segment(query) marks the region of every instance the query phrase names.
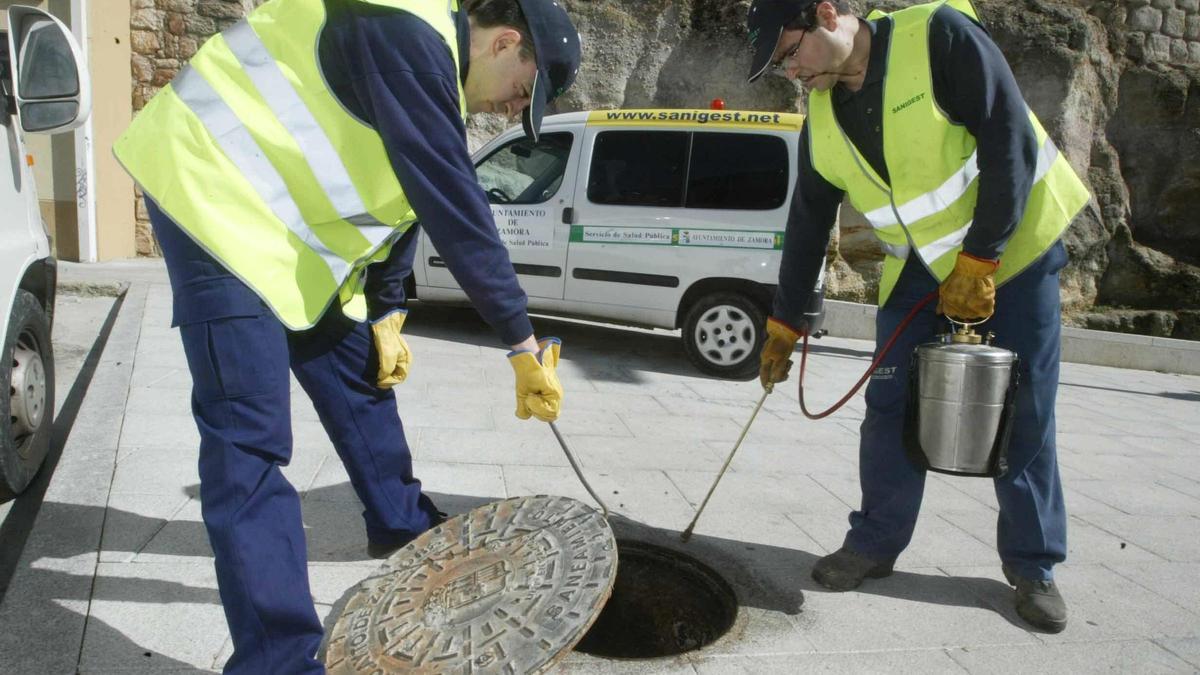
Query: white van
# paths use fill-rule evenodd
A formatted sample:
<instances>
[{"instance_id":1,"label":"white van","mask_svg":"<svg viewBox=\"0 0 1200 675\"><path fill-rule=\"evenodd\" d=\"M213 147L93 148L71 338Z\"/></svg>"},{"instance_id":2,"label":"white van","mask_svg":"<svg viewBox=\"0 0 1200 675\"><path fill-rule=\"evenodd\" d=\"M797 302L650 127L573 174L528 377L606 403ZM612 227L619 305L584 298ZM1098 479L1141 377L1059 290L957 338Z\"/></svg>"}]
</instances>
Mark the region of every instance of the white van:
<instances>
[{"instance_id":1,"label":"white van","mask_svg":"<svg viewBox=\"0 0 1200 675\"><path fill-rule=\"evenodd\" d=\"M489 197L497 225L533 311L668 329L681 328L686 354L701 371L723 377L745 377L757 371L759 351L778 276L783 235L797 168L797 144L803 116L783 113L715 110L610 110L546 116L537 144L527 139L519 126L504 133L475 153L478 177ZM466 299L431 243L423 233L414 267L415 295L422 300L459 302Z\"/></svg>"},{"instance_id":2,"label":"white van","mask_svg":"<svg viewBox=\"0 0 1200 675\"><path fill-rule=\"evenodd\" d=\"M91 108L87 75L81 71L82 55L69 30L53 16L32 7L12 6L7 9L8 30L0 30L0 97L3 103L0 119L6 139L0 143L0 305L6 318L0 326L0 499L20 493L32 480L49 450L54 402L54 368L51 333L56 287L56 264L40 210L31 165L23 144L23 133L55 133L70 130L84 122Z\"/></svg>"}]
</instances>

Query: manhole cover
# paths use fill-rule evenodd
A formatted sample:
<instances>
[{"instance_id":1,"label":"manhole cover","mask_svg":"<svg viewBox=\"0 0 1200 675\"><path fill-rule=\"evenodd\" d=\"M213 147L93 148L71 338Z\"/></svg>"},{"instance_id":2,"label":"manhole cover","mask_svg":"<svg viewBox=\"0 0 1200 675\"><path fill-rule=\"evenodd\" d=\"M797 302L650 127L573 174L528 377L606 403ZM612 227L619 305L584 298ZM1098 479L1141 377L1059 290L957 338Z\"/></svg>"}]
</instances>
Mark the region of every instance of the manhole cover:
<instances>
[{"instance_id":1,"label":"manhole cover","mask_svg":"<svg viewBox=\"0 0 1200 675\"><path fill-rule=\"evenodd\" d=\"M635 659L670 656L698 649L713 642L732 627L737 613L737 600L732 588L713 570L693 558L666 548L623 539L618 542L620 566L612 593L599 618L577 646L577 651L603 657Z\"/></svg>"},{"instance_id":2,"label":"manhole cover","mask_svg":"<svg viewBox=\"0 0 1200 675\"><path fill-rule=\"evenodd\" d=\"M325 661L330 674L443 673L541 673L548 669L584 635L612 591L617 565L616 540L607 522L593 508L569 498L538 496L497 501L456 517L427 532L392 556L377 575L365 580L343 610L331 634Z\"/></svg>"}]
</instances>

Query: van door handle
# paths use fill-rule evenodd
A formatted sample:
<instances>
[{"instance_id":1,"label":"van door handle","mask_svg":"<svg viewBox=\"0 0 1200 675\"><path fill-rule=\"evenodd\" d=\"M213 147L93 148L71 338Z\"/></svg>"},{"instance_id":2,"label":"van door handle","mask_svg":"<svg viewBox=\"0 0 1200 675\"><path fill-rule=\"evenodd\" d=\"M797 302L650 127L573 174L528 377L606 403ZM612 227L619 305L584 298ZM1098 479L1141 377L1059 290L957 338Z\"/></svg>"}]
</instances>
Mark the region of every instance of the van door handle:
<instances>
[{"instance_id":1,"label":"van door handle","mask_svg":"<svg viewBox=\"0 0 1200 675\"><path fill-rule=\"evenodd\" d=\"M567 207L563 209L562 219L562 223L570 225L574 223L575 213L573 207Z\"/></svg>"}]
</instances>

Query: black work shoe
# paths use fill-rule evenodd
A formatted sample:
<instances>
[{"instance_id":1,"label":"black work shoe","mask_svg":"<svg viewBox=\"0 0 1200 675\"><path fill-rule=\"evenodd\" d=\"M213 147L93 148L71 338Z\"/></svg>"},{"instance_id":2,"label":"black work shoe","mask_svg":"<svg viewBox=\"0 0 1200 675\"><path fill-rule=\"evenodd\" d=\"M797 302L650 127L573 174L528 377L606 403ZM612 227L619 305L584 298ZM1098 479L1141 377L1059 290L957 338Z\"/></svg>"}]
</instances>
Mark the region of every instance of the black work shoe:
<instances>
[{"instance_id":1,"label":"black work shoe","mask_svg":"<svg viewBox=\"0 0 1200 675\"><path fill-rule=\"evenodd\" d=\"M818 560L812 571L812 578L826 588L837 591L847 591L857 588L865 578L881 578L892 575L894 560L878 561L863 556L843 546L837 551Z\"/></svg>"},{"instance_id":2,"label":"black work shoe","mask_svg":"<svg viewBox=\"0 0 1200 675\"><path fill-rule=\"evenodd\" d=\"M368 540L367 549L368 556L374 559L387 559L394 553L408 544L419 535L415 535L398 540L387 542L380 542ZM439 525L450 517L444 512L438 511L436 515L431 520L429 530Z\"/></svg>"},{"instance_id":3,"label":"black work shoe","mask_svg":"<svg viewBox=\"0 0 1200 675\"><path fill-rule=\"evenodd\" d=\"M1003 566L1003 572L1010 585L1015 587L1015 604L1018 615L1033 627L1051 633L1058 633L1064 630L1067 624L1067 610L1065 602L1053 580L1031 580L1018 577L1007 566Z\"/></svg>"}]
</instances>

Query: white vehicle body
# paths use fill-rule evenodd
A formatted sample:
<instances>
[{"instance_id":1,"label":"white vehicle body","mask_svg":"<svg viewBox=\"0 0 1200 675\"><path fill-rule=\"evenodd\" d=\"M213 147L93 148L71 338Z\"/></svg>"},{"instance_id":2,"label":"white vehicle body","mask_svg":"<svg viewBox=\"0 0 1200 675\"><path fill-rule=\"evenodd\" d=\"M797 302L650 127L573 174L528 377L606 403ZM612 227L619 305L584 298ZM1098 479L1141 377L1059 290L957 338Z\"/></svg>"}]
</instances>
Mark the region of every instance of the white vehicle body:
<instances>
[{"instance_id":1,"label":"white vehicle body","mask_svg":"<svg viewBox=\"0 0 1200 675\"><path fill-rule=\"evenodd\" d=\"M625 110L570 113L546 117L538 146L525 139L519 126L502 134L474 154L480 182L489 195L497 225L533 311L582 317L640 326L685 329L684 343L697 366L713 374L746 375L761 343L761 320L768 315L779 269L783 236L797 170L797 143L803 116L794 114L703 110ZM416 296L422 300L461 302L467 300L424 233L414 266ZM709 315L710 329L723 322L734 331L714 334L700 318L694 327L687 320L699 299L721 293L734 294L754 303L758 313L737 311L737 303L724 303L731 315ZM720 341L722 348L697 361L698 353ZM735 340L731 352L720 336Z\"/></svg>"},{"instance_id":2,"label":"white vehicle body","mask_svg":"<svg viewBox=\"0 0 1200 675\"><path fill-rule=\"evenodd\" d=\"M45 11L18 5L7 8L8 30L0 31L0 79L2 83L0 121L4 138L0 145L0 306L4 311L0 328L0 497L20 492L33 477L47 450L53 413L53 356L49 339L55 298L56 266L49 237L40 213L34 178L24 143L24 133L54 133L71 130L85 121L90 110L90 93L81 53L68 28Z\"/></svg>"}]
</instances>

